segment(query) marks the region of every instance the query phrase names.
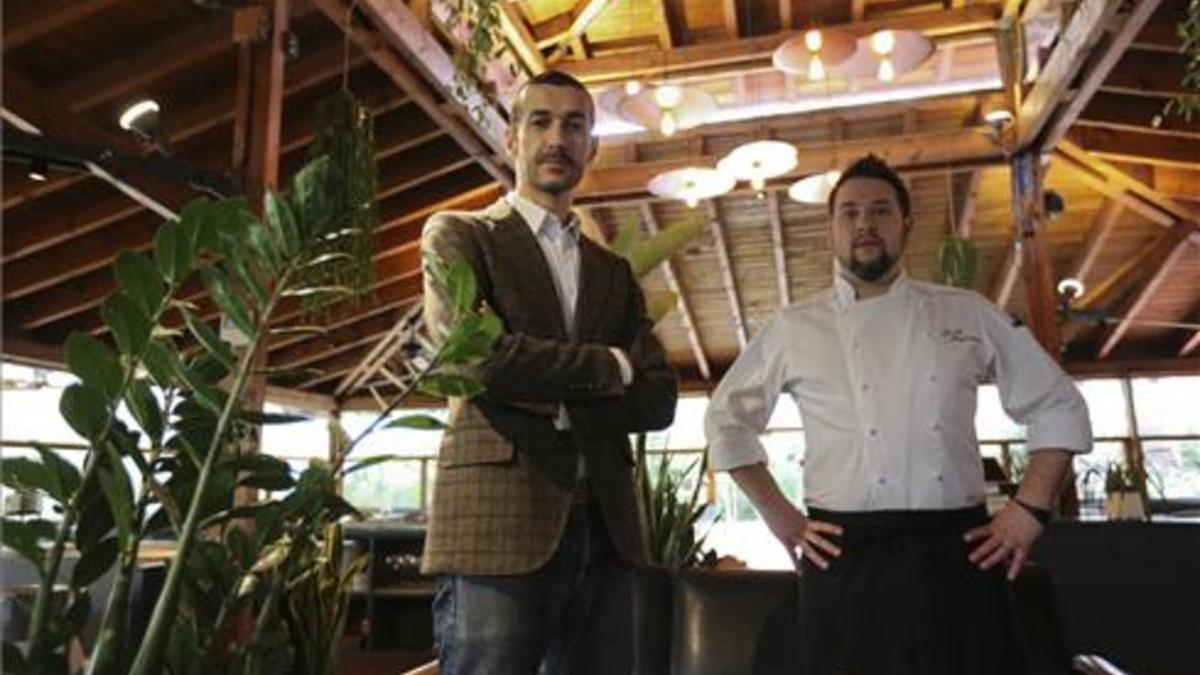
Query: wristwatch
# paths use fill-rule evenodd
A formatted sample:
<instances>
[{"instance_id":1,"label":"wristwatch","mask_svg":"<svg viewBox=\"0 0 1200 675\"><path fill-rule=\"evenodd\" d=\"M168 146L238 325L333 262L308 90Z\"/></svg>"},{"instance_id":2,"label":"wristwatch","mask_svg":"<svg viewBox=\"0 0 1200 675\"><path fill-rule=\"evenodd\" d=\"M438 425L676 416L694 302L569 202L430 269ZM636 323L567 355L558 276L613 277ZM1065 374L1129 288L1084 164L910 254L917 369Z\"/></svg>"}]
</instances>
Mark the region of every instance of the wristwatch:
<instances>
[{"instance_id":1,"label":"wristwatch","mask_svg":"<svg viewBox=\"0 0 1200 675\"><path fill-rule=\"evenodd\" d=\"M1049 510L1032 505L1020 499L1014 497L1010 500L1023 509L1035 518L1040 524L1045 525L1048 523L1051 517L1051 513Z\"/></svg>"}]
</instances>

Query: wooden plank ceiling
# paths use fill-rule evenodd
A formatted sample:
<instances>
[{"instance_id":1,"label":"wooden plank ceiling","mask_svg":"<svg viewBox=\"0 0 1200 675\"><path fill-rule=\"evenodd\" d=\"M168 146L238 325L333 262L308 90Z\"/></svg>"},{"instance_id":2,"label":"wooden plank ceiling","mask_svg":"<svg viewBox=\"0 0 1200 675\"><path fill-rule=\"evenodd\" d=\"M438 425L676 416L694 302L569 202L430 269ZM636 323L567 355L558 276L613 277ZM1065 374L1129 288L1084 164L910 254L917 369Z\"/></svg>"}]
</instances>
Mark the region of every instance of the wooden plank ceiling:
<instances>
[{"instance_id":1,"label":"wooden plank ceiling","mask_svg":"<svg viewBox=\"0 0 1200 675\"><path fill-rule=\"evenodd\" d=\"M1006 147L981 114L1006 104L1003 21L1033 15L1058 3L965 1L637 0L523 0L503 5L505 31L525 67L568 69L600 91L631 77L656 80L668 75L713 94L723 110L742 109L741 120L703 126L666 139L651 132L609 135L580 196L581 209L609 236L626 221L652 232L697 217L709 224L705 235L646 280L648 288L677 288L683 302L657 328L674 362L695 386L710 386L782 303L799 300L830 283L825 209L789 201L786 186L803 175L840 167L866 152L881 154L903 170L915 196L915 228L906 263L914 278L934 278L938 243L952 231L970 233L981 254L975 288L1019 315L1025 311L1016 260ZM1175 30L1188 0L1143 0L1126 4L1102 32L1045 113L1048 145L1045 187L1061 195L1066 209L1045 230L1055 280L1075 275L1087 285L1083 307L1153 321L1200 322L1200 124L1160 115L1167 100L1179 92L1185 62ZM329 335L281 337L269 346L271 367L314 370L287 385L330 395L415 301L421 289L417 245L421 223L435 209L480 207L503 194L505 170L495 131L452 102L444 76L414 39L445 48L449 43L429 0L409 0L398 18L386 2L359 2L348 41L343 30L352 4L342 0L296 0L289 25L296 47L286 66L280 173L286 178L301 164L313 138L315 103L346 83L375 112L381 219L376 245L374 298L363 305L336 307L326 321ZM233 14L183 0L12 1L4 3L5 130L29 123L58 140L144 153L115 123L129 102L149 96L161 103L162 142L176 160L238 180L234 148L238 63ZM95 176L59 170L40 183L6 155L3 178L3 351L5 358L56 363L70 331L104 332L97 305L114 286L109 266L120 249L149 249L161 216ZM923 29L939 46L929 63L889 86L837 79L818 85L770 69L770 51L801 28L842 24L861 34L883 27ZM649 196L644 183L660 170L692 164L709 165L740 142L768 137L793 142L800 148L801 167L770 184L762 197L741 189L695 209ZM1111 326L1065 325L1066 360L1082 370L1103 362L1197 370L1199 332L1127 321ZM131 175L122 177L170 210L196 194L160 178ZM214 325L218 314L197 285L186 292ZM752 104L792 104L787 113L756 118Z\"/></svg>"}]
</instances>

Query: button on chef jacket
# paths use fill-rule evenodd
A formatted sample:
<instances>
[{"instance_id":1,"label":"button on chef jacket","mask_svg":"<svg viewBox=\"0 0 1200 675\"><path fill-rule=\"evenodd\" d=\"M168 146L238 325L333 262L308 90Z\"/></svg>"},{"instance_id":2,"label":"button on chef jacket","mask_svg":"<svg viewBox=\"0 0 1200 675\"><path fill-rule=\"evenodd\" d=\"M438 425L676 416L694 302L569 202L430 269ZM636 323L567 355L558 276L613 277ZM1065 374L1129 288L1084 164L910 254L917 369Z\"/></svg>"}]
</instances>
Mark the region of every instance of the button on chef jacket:
<instances>
[{"instance_id":1,"label":"button on chef jacket","mask_svg":"<svg viewBox=\"0 0 1200 675\"><path fill-rule=\"evenodd\" d=\"M836 274L834 286L781 311L747 347L720 383L707 410L706 429L713 467L721 471L768 460L759 438L781 394L789 394L799 409L805 430L804 491L808 505L839 511L954 509L979 504L985 500L985 485L974 424L978 384L995 380L1006 414L1027 427L1027 446L1032 451L1051 447L1086 453L1092 444L1087 409L1077 388L1025 327L974 292L916 281L900 275L885 294L859 301L851 284Z\"/></svg>"}]
</instances>

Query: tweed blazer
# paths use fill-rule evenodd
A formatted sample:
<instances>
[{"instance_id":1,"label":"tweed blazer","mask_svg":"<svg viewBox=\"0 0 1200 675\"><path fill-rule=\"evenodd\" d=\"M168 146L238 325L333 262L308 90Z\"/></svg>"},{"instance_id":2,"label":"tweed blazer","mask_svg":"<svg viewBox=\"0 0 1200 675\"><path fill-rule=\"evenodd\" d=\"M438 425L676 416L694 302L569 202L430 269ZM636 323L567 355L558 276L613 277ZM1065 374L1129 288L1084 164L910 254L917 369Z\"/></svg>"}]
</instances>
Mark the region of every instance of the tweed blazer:
<instances>
[{"instance_id":1,"label":"tweed blazer","mask_svg":"<svg viewBox=\"0 0 1200 675\"><path fill-rule=\"evenodd\" d=\"M423 230L422 251L427 265L432 254L446 262L462 260L474 268L481 298L506 327L491 356L476 371L487 391L471 400L451 399L449 421L440 448L422 568L425 573L505 575L531 572L547 562L556 549L567 520L580 453L586 461L589 488L620 554L630 563L643 563L645 556L632 481L633 465L629 433L667 427L673 419L678 383L647 318L642 293L626 261L580 236L580 277L574 331L567 332L550 268L530 228L505 199L480 212L443 212L430 217ZM436 343L450 320L450 302L425 273L424 313ZM633 382L624 387L610 345L626 350L635 371ZM567 405L572 430L565 437L553 428L554 413L560 403Z\"/></svg>"}]
</instances>

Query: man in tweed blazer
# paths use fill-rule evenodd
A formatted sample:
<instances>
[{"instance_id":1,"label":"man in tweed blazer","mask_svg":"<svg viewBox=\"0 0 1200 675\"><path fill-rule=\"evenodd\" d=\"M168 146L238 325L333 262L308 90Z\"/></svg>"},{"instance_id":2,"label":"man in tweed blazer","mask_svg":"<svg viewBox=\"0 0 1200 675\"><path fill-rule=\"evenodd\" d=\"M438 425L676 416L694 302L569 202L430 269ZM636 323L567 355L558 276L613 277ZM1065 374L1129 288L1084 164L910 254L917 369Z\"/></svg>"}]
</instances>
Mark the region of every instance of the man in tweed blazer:
<instances>
[{"instance_id":1,"label":"man in tweed blazer","mask_svg":"<svg viewBox=\"0 0 1200 675\"><path fill-rule=\"evenodd\" d=\"M476 274L482 299L506 327L491 357L477 368L487 392L471 400L451 399L449 423L440 451L422 569L440 576L434 611L441 672L447 675L535 674L629 673L632 665L632 566L645 561L632 481L633 463L629 433L666 427L673 420L678 384L651 329L640 290L627 263L581 235L570 209L573 191L596 150L593 103L586 89L570 76L553 72L533 78L516 94L507 142L517 174L516 190L484 211L434 214L426 224L421 242L425 258L467 262ZM425 315L436 339L445 333L452 305L426 272Z\"/></svg>"}]
</instances>

